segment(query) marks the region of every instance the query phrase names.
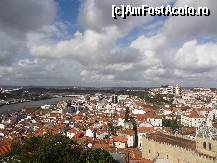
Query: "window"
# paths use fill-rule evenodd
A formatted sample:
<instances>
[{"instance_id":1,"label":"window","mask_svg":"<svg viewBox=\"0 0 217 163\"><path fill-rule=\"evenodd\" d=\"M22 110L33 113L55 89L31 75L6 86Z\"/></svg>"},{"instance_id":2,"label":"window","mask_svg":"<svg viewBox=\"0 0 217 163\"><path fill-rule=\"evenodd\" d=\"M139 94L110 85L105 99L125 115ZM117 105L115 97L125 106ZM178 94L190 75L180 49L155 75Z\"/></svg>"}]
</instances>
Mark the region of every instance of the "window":
<instances>
[{"instance_id":1,"label":"window","mask_svg":"<svg viewBox=\"0 0 217 163\"><path fill-rule=\"evenodd\" d=\"M203 142L203 148L206 149L206 142Z\"/></svg>"},{"instance_id":2,"label":"window","mask_svg":"<svg viewBox=\"0 0 217 163\"><path fill-rule=\"evenodd\" d=\"M159 156L159 153L157 151L157 156Z\"/></svg>"},{"instance_id":3,"label":"window","mask_svg":"<svg viewBox=\"0 0 217 163\"><path fill-rule=\"evenodd\" d=\"M149 148L149 153L151 153L150 149Z\"/></svg>"},{"instance_id":4,"label":"window","mask_svg":"<svg viewBox=\"0 0 217 163\"><path fill-rule=\"evenodd\" d=\"M211 143L209 143L209 150L211 150Z\"/></svg>"},{"instance_id":5,"label":"window","mask_svg":"<svg viewBox=\"0 0 217 163\"><path fill-rule=\"evenodd\" d=\"M168 156L167 154L167 158L168 160Z\"/></svg>"}]
</instances>

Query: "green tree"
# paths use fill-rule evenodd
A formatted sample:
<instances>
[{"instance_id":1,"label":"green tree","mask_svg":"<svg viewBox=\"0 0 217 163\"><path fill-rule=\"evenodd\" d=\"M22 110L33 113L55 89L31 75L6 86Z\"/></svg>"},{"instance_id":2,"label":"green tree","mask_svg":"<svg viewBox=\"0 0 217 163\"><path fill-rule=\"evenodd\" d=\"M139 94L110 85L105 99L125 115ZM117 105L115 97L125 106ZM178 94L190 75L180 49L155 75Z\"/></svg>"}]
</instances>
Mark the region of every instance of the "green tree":
<instances>
[{"instance_id":1,"label":"green tree","mask_svg":"<svg viewBox=\"0 0 217 163\"><path fill-rule=\"evenodd\" d=\"M12 150L9 154L4 157L4 159L7 159L9 163L10 162L17 163L15 162L30 163L62 163L81 162L82 158L82 153L83 149L77 143L70 139L62 135L54 135L48 134L43 137L32 137L24 140L23 142L17 143L12 146Z\"/></svg>"},{"instance_id":2,"label":"green tree","mask_svg":"<svg viewBox=\"0 0 217 163\"><path fill-rule=\"evenodd\" d=\"M110 153L102 149L89 149L87 152L86 163L110 163L112 162L112 158L110 154L108 154Z\"/></svg>"},{"instance_id":3,"label":"green tree","mask_svg":"<svg viewBox=\"0 0 217 163\"><path fill-rule=\"evenodd\" d=\"M130 117L129 113L130 113L129 107L126 107L125 112L125 122L129 122L130 121Z\"/></svg>"},{"instance_id":4,"label":"green tree","mask_svg":"<svg viewBox=\"0 0 217 163\"><path fill-rule=\"evenodd\" d=\"M137 147L138 145L138 130L136 121L134 117L132 117L131 116L130 121L133 125L134 135L135 136L134 147Z\"/></svg>"},{"instance_id":5,"label":"green tree","mask_svg":"<svg viewBox=\"0 0 217 163\"><path fill-rule=\"evenodd\" d=\"M91 158L93 158L98 161L96 162L103 163L110 163L111 155L106 151L99 149L89 149L87 150L78 144L74 141L65 136L59 134L55 135L49 134L44 135L46 136L40 137L34 137L28 138L20 142L14 144L13 143L11 152L7 154L0 159L0 162L11 163L47 163L85 163L85 162L89 163L91 162Z\"/></svg>"},{"instance_id":6,"label":"green tree","mask_svg":"<svg viewBox=\"0 0 217 163\"><path fill-rule=\"evenodd\" d=\"M178 122L176 121L178 120L174 120L164 119L162 122L164 127L169 127L174 130L178 129L179 127L180 129L180 126Z\"/></svg>"}]
</instances>

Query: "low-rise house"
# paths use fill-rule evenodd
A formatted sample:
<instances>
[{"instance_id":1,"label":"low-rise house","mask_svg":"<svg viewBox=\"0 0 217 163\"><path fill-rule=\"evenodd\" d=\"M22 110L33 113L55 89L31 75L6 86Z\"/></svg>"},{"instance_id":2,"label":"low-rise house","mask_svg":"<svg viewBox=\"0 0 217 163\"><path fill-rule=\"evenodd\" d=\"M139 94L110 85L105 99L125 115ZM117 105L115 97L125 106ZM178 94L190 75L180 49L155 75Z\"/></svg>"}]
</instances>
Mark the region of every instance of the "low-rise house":
<instances>
[{"instance_id":1,"label":"low-rise house","mask_svg":"<svg viewBox=\"0 0 217 163\"><path fill-rule=\"evenodd\" d=\"M124 127L125 123L125 119L121 118L118 118L117 123L118 126L120 126Z\"/></svg>"},{"instance_id":2,"label":"low-rise house","mask_svg":"<svg viewBox=\"0 0 217 163\"><path fill-rule=\"evenodd\" d=\"M101 129L99 130L97 130L96 133L96 138L99 139L104 139L107 135L108 137L109 132L108 134L108 131Z\"/></svg>"},{"instance_id":3,"label":"low-rise house","mask_svg":"<svg viewBox=\"0 0 217 163\"><path fill-rule=\"evenodd\" d=\"M142 148L142 137L146 135L148 133L150 133L154 131L154 127L150 125L151 126L148 126L138 127L137 131L138 129L138 147L141 148Z\"/></svg>"},{"instance_id":4,"label":"low-rise house","mask_svg":"<svg viewBox=\"0 0 217 163\"><path fill-rule=\"evenodd\" d=\"M125 130L120 130L118 133L119 136L125 136L123 137L127 138L127 147L134 147L136 142L135 141L135 131L131 129L123 129Z\"/></svg>"},{"instance_id":5,"label":"low-rise house","mask_svg":"<svg viewBox=\"0 0 217 163\"><path fill-rule=\"evenodd\" d=\"M67 134L67 138L68 136L71 140L78 132L78 130L74 128L72 128L68 130L66 136Z\"/></svg>"},{"instance_id":6,"label":"low-rise house","mask_svg":"<svg viewBox=\"0 0 217 163\"><path fill-rule=\"evenodd\" d=\"M123 149L127 147L127 138L123 136L116 136L114 137L113 137L111 141L112 141L112 146L116 148L120 148Z\"/></svg>"},{"instance_id":7,"label":"low-rise house","mask_svg":"<svg viewBox=\"0 0 217 163\"><path fill-rule=\"evenodd\" d=\"M190 113L186 113L185 115L181 115L181 124L185 126L192 127L198 127L202 125L206 120L206 118L200 115L195 111L191 111Z\"/></svg>"},{"instance_id":8,"label":"low-rise house","mask_svg":"<svg viewBox=\"0 0 217 163\"><path fill-rule=\"evenodd\" d=\"M85 132L85 136L90 137L94 137L94 129L87 129Z\"/></svg>"},{"instance_id":9,"label":"low-rise house","mask_svg":"<svg viewBox=\"0 0 217 163\"><path fill-rule=\"evenodd\" d=\"M197 113L202 116L205 117L206 117L211 120L213 120L215 115L213 114L215 114L214 109L208 108L199 108L201 109L197 109Z\"/></svg>"},{"instance_id":10,"label":"low-rise house","mask_svg":"<svg viewBox=\"0 0 217 163\"><path fill-rule=\"evenodd\" d=\"M153 115L147 118L147 122L148 122L155 127L160 128L162 127L162 116L157 115Z\"/></svg>"},{"instance_id":11,"label":"low-rise house","mask_svg":"<svg viewBox=\"0 0 217 163\"><path fill-rule=\"evenodd\" d=\"M5 125L4 124L0 124L0 129L5 129Z\"/></svg>"}]
</instances>

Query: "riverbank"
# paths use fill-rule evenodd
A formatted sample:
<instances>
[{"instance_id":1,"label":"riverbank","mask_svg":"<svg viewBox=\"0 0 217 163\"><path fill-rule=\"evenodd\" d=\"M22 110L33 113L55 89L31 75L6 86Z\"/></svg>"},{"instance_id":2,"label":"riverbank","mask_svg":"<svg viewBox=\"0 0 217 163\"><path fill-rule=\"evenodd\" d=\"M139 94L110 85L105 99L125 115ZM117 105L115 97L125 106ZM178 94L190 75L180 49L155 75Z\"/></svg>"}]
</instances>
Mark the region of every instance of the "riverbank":
<instances>
[{"instance_id":1,"label":"riverbank","mask_svg":"<svg viewBox=\"0 0 217 163\"><path fill-rule=\"evenodd\" d=\"M9 113L20 111L25 108L32 107L39 107L46 104L55 104L59 101L63 101L72 99L72 97L57 97L59 98L54 98L43 100L36 101L32 101L20 103L13 104L0 106L0 114Z\"/></svg>"}]
</instances>

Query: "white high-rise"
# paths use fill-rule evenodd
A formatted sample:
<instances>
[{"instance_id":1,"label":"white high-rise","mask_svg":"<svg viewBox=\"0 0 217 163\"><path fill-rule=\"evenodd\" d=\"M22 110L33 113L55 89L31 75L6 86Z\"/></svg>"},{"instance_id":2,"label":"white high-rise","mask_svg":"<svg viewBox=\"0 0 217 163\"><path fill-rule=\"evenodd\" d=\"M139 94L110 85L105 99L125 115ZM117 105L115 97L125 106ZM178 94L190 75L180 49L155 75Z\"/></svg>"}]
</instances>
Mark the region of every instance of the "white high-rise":
<instances>
[{"instance_id":1,"label":"white high-rise","mask_svg":"<svg viewBox=\"0 0 217 163\"><path fill-rule=\"evenodd\" d=\"M181 94L181 90L179 85L177 84L174 89L175 91L175 95L179 96Z\"/></svg>"}]
</instances>

